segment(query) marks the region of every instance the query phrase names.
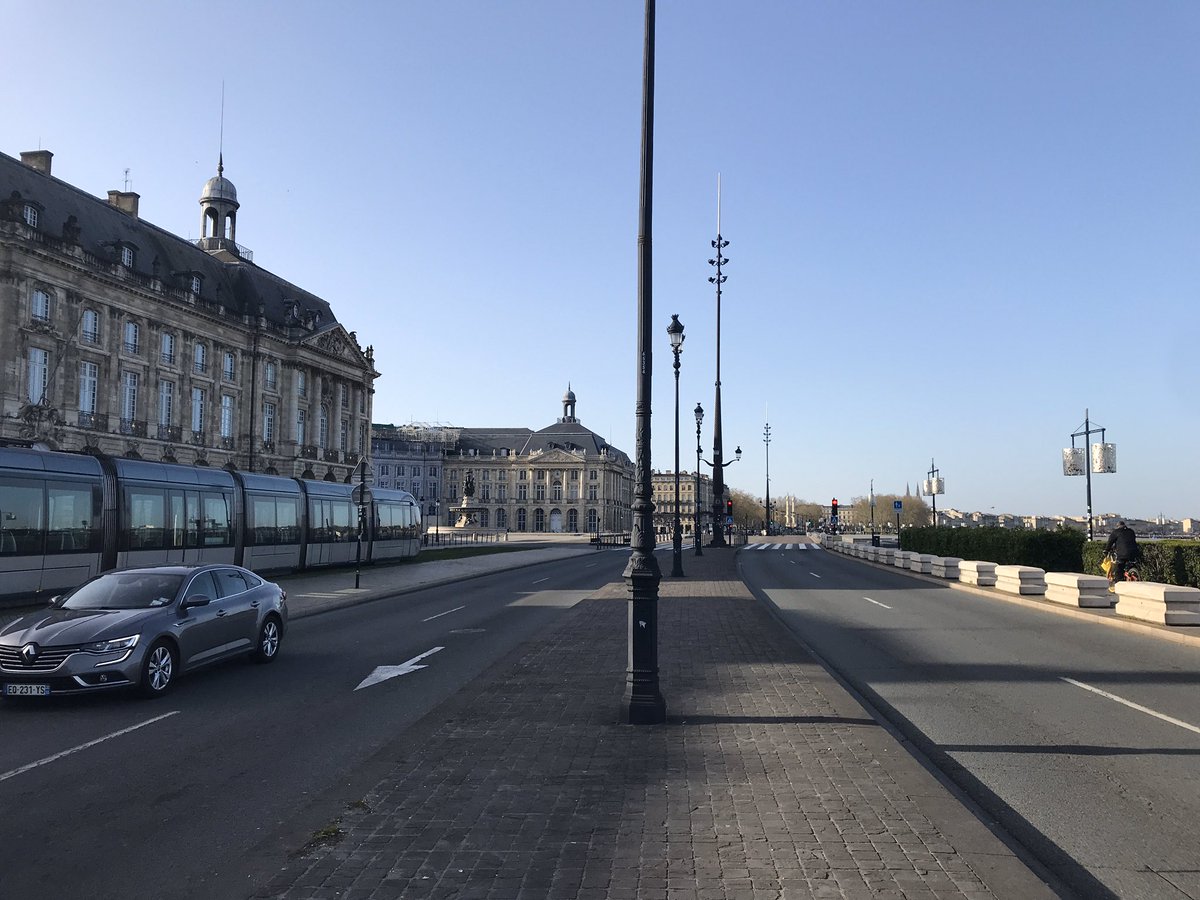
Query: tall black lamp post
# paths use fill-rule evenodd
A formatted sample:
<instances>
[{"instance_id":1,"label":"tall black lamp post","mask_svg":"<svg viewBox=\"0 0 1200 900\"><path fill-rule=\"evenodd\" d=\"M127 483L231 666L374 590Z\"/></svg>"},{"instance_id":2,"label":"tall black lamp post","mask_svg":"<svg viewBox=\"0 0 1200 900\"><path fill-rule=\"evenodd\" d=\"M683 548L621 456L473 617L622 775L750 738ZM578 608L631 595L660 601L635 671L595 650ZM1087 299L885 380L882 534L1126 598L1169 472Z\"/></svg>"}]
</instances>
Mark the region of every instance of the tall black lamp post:
<instances>
[{"instance_id":1,"label":"tall black lamp post","mask_svg":"<svg viewBox=\"0 0 1200 900\"><path fill-rule=\"evenodd\" d=\"M713 532L712 547L725 546L723 519L724 511L724 484L723 469L727 464L723 463L720 362L721 287L727 278L722 273L722 266L729 261L723 257L723 249L730 243L722 238L720 230L720 181L718 177L717 220L717 237L711 243L716 252L714 258L709 260L709 264L715 266L716 274L708 279L716 288L716 369L713 456Z\"/></svg>"},{"instance_id":2,"label":"tall black lamp post","mask_svg":"<svg viewBox=\"0 0 1200 900\"><path fill-rule=\"evenodd\" d=\"M766 422L764 429L764 442L766 454L766 495L765 505L766 535L771 536L771 512L769 486L770 482L769 473L769 446L771 439L770 434L771 426Z\"/></svg>"},{"instance_id":3,"label":"tall black lamp post","mask_svg":"<svg viewBox=\"0 0 1200 900\"><path fill-rule=\"evenodd\" d=\"M700 467L702 450L701 443L701 428L704 412L699 402L694 411L696 426L696 436L697 440L694 503L694 530L693 537L695 556L702 556L701 541L702 522L700 501L701 489Z\"/></svg>"},{"instance_id":4,"label":"tall black lamp post","mask_svg":"<svg viewBox=\"0 0 1200 900\"><path fill-rule=\"evenodd\" d=\"M655 0L646 0L645 15L642 133L638 249L638 320L635 479L630 557L623 576L627 583L630 596L628 623L628 667L621 711L621 722L638 725L659 724L665 721L665 702L660 690L657 657L657 602L661 574L654 552L653 504L651 470L652 328L652 217L654 42Z\"/></svg>"},{"instance_id":5,"label":"tall black lamp post","mask_svg":"<svg viewBox=\"0 0 1200 900\"><path fill-rule=\"evenodd\" d=\"M667 329L674 358L675 403L674 416L674 517L672 577L684 577L682 565L682 535L680 513L679 431L679 388L680 354L685 338L684 327L676 314L672 314L672 320Z\"/></svg>"}]
</instances>

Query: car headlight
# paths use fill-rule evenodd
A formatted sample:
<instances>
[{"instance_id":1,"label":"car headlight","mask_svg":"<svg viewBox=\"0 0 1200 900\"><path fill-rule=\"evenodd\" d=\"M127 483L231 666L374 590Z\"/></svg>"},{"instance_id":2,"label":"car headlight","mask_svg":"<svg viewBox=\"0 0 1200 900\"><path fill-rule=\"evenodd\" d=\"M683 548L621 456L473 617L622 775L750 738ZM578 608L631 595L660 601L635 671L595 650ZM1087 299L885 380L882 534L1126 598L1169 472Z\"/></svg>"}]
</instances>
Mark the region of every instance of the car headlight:
<instances>
[{"instance_id":1,"label":"car headlight","mask_svg":"<svg viewBox=\"0 0 1200 900\"><path fill-rule=\"evenodd\" d=\"M103 653L129 650L136 646L139 639L140 635L135 635L127 637L104 641L94 642L83 645L81 649L87 652L96 653Z\"/></svg>"}]
</instances>

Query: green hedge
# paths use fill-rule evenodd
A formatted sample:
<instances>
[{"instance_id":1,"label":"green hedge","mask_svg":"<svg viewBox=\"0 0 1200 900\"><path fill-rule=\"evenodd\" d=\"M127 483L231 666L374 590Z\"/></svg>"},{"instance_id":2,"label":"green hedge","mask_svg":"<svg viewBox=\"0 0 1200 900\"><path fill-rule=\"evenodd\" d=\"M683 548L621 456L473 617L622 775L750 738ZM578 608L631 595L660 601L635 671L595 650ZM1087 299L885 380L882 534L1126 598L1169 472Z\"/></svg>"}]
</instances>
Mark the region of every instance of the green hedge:
<instances>
[{"instance_id":1,"label":"green hedge","mask_svg":"<svg viewBox=\"0 0 1200 900\"><path fill-rule=\"evenodd\" d=\"M1200 542L1190 541L1138 541L1142 556L1137 565L1139 580L1167 584L1200 587ZM1086 542L1083 548L1083 567L1077 571L1101 575L1100 561L1104 553L1104 542Z\"/></svg>"},{"instance_id":2,"label":"green hedge","mask_svg":"<svg viewBox=\"0 0 1200 900\"><path fill-rule=\"evenodd\" d=\"M984 560L1003 565L1028 565L1050 571L1083 572L1083 547L1087 538L1082 532L1071 529L1061 529L1053 531L991 527L971 528L922 527L902 530L900 538L900 549L940 556L957 557L968 560Z\"/></svg>"},{"instance_id":3,"label":"green hedge","mask_svg":"<svg viewBox=\"0 0 1200 900\"><path fill-rule=\"evenodd\" d=\"M1099 564L1104 553L1104 542L1087 540L1083 533L1070 528L1052 531L996 528L944 528L923 527L902 530L900 538L901 550L972 560L985 560L1004 565L1029 565L1049 571L1102 574ZM1138 541L1143 555L1137 566L1140 581L1200 587L1200 541Z\"/></svg>"}]
</instances>

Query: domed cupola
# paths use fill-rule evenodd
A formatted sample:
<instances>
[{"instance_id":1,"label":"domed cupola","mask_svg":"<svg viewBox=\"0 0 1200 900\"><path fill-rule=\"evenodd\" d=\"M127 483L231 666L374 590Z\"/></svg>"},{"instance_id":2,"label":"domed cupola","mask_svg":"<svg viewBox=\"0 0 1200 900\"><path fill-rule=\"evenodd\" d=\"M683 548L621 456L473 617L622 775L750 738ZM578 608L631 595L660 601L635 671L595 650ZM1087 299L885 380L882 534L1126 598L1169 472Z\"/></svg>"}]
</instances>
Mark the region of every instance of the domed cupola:
<instances>
[{"instance_id":1,"label":"domed cupola","mask_svg":"<svg viewBox=\"0 0 1200 900\"><path fill-rule=\"evenodd\" d=\"M563 423L573 423L577 421L575 415L576 397L568 384L568 390L564 395L562 400L563 406L563 416L559 421Z\"/></svg>"},{"instance_id":2,"label":"domed cupola","mask_svg":"<svg viewBox=\"0 0 1200 900\"><path fill-rule=\"evenodd\" d=\"M199 202L202 208L201 246L208 250L229 249L236 249L236 216L239 206L236 189L232 182L223 176L223 154L220 155L218 167L218 174L206 182Z\"/></svg>"}]
</instances>

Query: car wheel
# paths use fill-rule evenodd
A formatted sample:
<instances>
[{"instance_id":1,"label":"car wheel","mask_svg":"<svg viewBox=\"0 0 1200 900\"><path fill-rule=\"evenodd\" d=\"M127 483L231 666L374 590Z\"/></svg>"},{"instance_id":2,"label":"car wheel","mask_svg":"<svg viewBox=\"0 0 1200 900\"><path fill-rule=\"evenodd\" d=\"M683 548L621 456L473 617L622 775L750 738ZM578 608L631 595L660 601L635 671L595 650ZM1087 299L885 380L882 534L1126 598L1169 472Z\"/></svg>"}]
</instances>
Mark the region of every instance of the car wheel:
<instances>
[{"instance_id":1,"label":"car wheel","mask_svg":"<svg viewBox=\"0 0 1200 900\"><path fill-rule=\"evenodd\" d=\"M256 644L252 655L255 662L264 664L272 662L278 654L281 643L281 628L279 619L273 615L267 616L259 630Z\"/></svg>"},{"instance_id":2,"label":"car wheel","mask_svg":"<svg viewBox=\"0 0 1200 900\"><path fill-rule=\"evenodd\" d=\"M152 698L161 696L168 692L175 682L178 666L178 657L172 646L167 641L160 641L151 646L143 662L139 691L143 696Z\"/></svg>"}]
</instances>

